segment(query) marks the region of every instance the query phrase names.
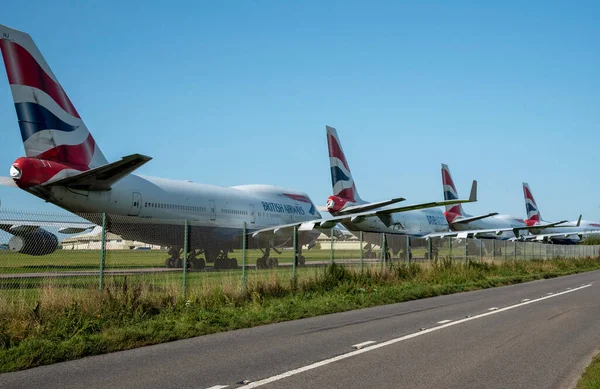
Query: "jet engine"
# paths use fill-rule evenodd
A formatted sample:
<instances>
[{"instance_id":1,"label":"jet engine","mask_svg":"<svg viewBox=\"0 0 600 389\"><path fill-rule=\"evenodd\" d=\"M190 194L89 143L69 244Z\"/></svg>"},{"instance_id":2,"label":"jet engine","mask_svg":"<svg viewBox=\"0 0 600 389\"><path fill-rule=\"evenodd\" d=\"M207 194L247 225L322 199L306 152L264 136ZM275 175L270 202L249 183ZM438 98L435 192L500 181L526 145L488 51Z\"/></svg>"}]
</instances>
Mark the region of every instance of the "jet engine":
<instances>
[{"instance_id":1,"label":"jet engine","mask_svg":"<svg viewBox=\"0 0 600 389\"><path fill-rule=\"evenodd\" d=\"M54 234L42 229L38 229L38 230L24 234L12 237L8 242L8 246L9 250L20 253L35 256L47 255L55 251L58 247L58 239Z\"/></svg>"}]
</instances>

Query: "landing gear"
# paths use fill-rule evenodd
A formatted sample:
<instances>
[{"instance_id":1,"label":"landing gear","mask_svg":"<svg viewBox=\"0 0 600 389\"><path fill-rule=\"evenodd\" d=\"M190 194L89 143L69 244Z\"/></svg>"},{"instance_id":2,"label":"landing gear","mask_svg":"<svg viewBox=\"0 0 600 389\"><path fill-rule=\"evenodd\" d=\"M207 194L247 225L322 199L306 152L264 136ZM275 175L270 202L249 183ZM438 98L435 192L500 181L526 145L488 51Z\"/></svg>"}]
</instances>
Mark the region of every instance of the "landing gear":
<instances>
[{"instance_id":1,"label":"landing gear","mask_svg":"<svg viewBox=\"0 0 600 389\"><path fill-rule=\"evenodd\" d=\"M237 269L238 267L237 259L233 258L228 258L228 251L225 249L220 249L216 250L212 249L208 250L209 249L205 250L205 254L207 262L214 262L213 267L215 269Z\"/></svg>"},{"instance_id":2,"label":"landing gear","mask_svg":"<svg viewBox=\"0 0 600 389\"><path fill-rule=\"evenodd\" d=\"M279 266L278 259L276 258L269 257L270 253L270 247L265 248L267 249L261 249L262 253L263 251L263 256L257 259L256 265L257 269L277 268Z\"/></svg>"},{"instance_id":3,"label":"landing gear","mask_svg":"<svg viewBox=\"0 0 600 389\"><path fill-rule=\"evenodd\" d=\"M367 259L375 259L377 258L377 254L373 251L373 248L371 244L369 243L363 247L365 251L364 254Z\"/></svg>"},{"instance_id":4,"label":"landing gear","mask_svg":"<svg viewBox=\"0 0 600 389\"><path fill-rule=\"evenodd\" d=\"M165 262L165 266L168 268L173 268L180 267L182 266L181 262L180 253L181 249L177 247L171 247L168 252L171 257L167 258Z\"/></svg>"},{"instance_id":5,"label":"landing gear","mask_svg":"<svg viewBox=\"0 0 600 389\"><path fill-rule=\"evenodd\" d=\"M183 268L183 260L181 257L182 249L178 247L171 247L168 252L172 257L167 258L164 265L168 268ZM201 250L192 250L188 253L187 264L188 268L197 270L201 270L205 268L205 259L196 257L201 254Z\"/></svg>"},{"instance_id":6,"label":"landing gear","mask_svg":"<svg viewBox=\"0 0 600 389\"><path fill-rule=\"evenodd\" d=\"M205 268L205 260L202 258L197 258L196 256L201 253L200 250L191 250L188 256L188 267L197 270L201 270Z\"/></svg>"}]
</instances>

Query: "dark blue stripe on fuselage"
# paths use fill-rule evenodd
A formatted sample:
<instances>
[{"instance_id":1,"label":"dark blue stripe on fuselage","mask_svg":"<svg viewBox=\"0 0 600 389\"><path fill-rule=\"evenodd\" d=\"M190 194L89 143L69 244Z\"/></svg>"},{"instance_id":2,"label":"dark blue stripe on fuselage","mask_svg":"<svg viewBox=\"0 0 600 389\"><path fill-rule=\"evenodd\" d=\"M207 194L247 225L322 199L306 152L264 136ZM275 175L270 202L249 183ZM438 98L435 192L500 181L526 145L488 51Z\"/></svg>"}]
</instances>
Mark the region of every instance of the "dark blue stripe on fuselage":
<instances>
[{"instance_id":1,"label":"dark blue stripe on fuselage","mask_svg":"<svg viewBox=\"0 0 600 389\"><path fill-rule=\"evenodd\" d=\"M336 166L331 167L332 186L335 186L336 183L341 180L342 181L349 181L349 177L345 175L343 171L338 167Z\"/></svg>"},{"instance_id":2,"label":"dark blue stripe on fuselage","mask_svg":"<svg viewBox=\"0 0 600 389\"><path fill-rule=\"evenodd\" d=\"M64 122L44 107L35 103L26 102L24 103L15 103L15 107L19 122L22 138L24 142L35 133L45 130L56 130L68 132L76 131L77 126L73 126Z\"/></svg>"}]
</instances>

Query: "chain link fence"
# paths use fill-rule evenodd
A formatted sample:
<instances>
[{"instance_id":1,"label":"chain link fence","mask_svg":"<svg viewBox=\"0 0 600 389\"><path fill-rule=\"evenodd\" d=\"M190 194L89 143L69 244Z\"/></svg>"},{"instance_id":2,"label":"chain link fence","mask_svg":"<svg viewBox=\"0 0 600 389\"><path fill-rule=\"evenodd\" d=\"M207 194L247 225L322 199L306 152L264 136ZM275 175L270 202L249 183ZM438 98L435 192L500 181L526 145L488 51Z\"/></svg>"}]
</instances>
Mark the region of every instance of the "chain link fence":
<instances>
[{"instance_id":1,"label":"chain link fence","mask_svg":"<svg viewBox=\"0 0 600 389\"><path fill-rule=\"evenodd\" d=\"M65 289L103 289L113 285L142 285L147 289L165 290L184 297L195 290L216 291L232 288L242 290L249 284L257 284L275 280L279 282L300 282L314 276L319 269L333 263L362 269L371 266L383 266L387 263L429 262L442 260L460 263L477 262L501 263L507 261L565 259L600 256L600 246L584 245L562 245L487 239L421 239L398 235L343 231L334 228L323 234L313 231L296 231L292 228L269 234L255 234L251 227L244 225L227 229L202 226L191 220L148 219L102 214L45 214L0 210L0 293L10 297L34 296L46 287L59 287ZM37 227L42 222L45 228Z\"/></svg>"}]
</instances>

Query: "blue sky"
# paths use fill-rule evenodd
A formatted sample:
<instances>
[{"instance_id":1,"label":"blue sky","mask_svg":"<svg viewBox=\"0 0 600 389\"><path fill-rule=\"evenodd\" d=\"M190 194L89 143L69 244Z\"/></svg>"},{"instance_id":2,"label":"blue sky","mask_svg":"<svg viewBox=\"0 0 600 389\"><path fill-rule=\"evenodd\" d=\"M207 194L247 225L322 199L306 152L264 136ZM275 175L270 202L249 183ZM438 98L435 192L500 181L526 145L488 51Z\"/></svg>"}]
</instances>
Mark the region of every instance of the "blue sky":
<instances>
[{"instance_id":1,"label":"blue sky","mask_svg":"<svg viewBox=\"0 0 600 389\"><path fill-rule=\"evenodd\" d=\"M479 180L479 202L465 207L472 214L495 211L524 217L521 181L529 181L544 219L575 219L581 212L587 220L600 220L599 140L600 106L600 24L600 3L593 1L372 1L334 1L62 2L10 2L3 4L1 23L30 33L109 160L138 152L154 157L139 173L227 186L248 183L271 184L305 190L317 204L324 204L331 190L324 125L337 127L361 197L372 201L401 196L414 203L442 198L440 162L449 164L460 193L466 196L471 179ZM0 78L0 174L6 176L13 161L24 153L6 76ZM52 212L59 209L17 189L0 188L1 207Z\"/></svg>"}]
</instances>

